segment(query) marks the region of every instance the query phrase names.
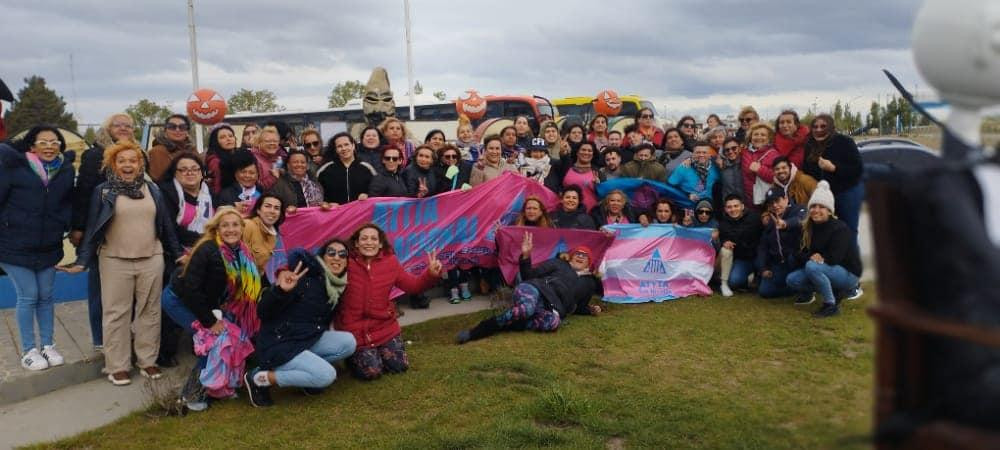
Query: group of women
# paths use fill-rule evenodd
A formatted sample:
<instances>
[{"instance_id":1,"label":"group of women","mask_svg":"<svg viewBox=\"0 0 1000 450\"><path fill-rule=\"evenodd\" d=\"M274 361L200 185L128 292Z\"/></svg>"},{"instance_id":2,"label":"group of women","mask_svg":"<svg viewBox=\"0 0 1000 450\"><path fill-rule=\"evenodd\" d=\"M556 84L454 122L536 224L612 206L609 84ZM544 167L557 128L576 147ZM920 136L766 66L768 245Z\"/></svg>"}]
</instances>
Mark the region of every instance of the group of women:
<instances>
[{"instance_id":1,"label":"group of women","mask_svg":"<svg viewBox=\"0 0 1000 450\"><path fill-rule=\"evenodd\" d=\"M363 225L346 240L332 239L314 253L291 250L288 265L268 278L264 269L281 240L280 227L285 218L308 206L328 211L344 203L376 197L424 197L477 186L510 171L536 180L560 195L558 208L548 212L540 199L528 198L516 223L528 226L591 229L614 223L664 224L711 227L720 256L723 293L751 273L770 281L778 272L765 263L739 271L755 231L758 242L797 243L798 252L779 251L780 262L798 261L782 272L788 289L800 291L800 304L817 291L823 298L825 312L856 285L861 270L856 247L857 222L863 193L860 159L852 139L836 132L831 116L819 115L806 127L791 110L780 113L773 128L749 108L740 113L740 128L733 134L710 116L710 128L700 134L692 117L681 118L678 128L659 129L650 109L641 109L625 133L609 131L607 117L597 116L588 125L543 123L536 138L525 116L496 135L477 140L471 122L462 118L451 143L440 129L429 132L421 145L410 140L404 122L394 118L362 130L359 138L339 132L324 144L319 133L311 129L294 136L280 125L246 126L240 136L227 124L213 126L204 156L194 151L187 116L171 115L147 154L135 141L132 118L118 113L104 121L94 146L83 153L77 174L59 130L43 125L32 128L21 141L0 148L0 265L15 284L24 368L35 371L64 363L54 346L52 290L56 270L74 273L89 269L89 311L94 346L104 351L106 376L115 385L129 384L133 353L140 376L160 379L162 367L175 366L179 332L222 334L229 323L256 342L256 365L244 377L251 402L258 406L270 405L269 386L295 386L314 391L332 383L336 374L330 363L342 359L363 380L405 370L409 365L390 293L393 286L418 296L443 277L440 261L430 254L427 270L418 278L403 271L384 232L373 224ZM575 249L563 257L532 266L530 233L524 237L520 278L512 308L459 335L462 343L506 329L553 330L569 313L592 314L600 310L586 303L599 290L589 249ZM780 157L821 182L808 201L808 216L793 223L774 190L773 162ZM682 212L666 197L639 204L617 189L599 199L596 185L622 176L646 177L679 187L698 207ZM445 274L452 303L472 297L469 273L453 269ZM206 405L198 374L213 362L202 356L183 392L193 410ZM64 233L78 249L75 261L62 267Z\"/></svg>"}]
</instances>

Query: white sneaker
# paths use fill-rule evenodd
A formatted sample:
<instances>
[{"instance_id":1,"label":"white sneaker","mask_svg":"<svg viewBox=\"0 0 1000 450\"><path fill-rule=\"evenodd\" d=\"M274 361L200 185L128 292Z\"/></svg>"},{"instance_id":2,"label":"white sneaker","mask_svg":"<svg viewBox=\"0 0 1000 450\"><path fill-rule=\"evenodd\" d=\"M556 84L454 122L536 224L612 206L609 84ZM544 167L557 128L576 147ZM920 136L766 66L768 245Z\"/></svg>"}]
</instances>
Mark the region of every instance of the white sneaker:
<instances>
[{"instance_id":1,"label":"white sneaker","mask_svg":"<svg viewBox=\"0 0 1000 450\"><path fill-rule=\"evenodd\" d=\"M50 366L47 361L38 350L37 348L32 348L22 357L21 364L23 368L33 371L38 371L46 369Z\"/></svg>"},{"instance_id":2,"label":"white sneaker","mask_svg":"<svg viewBox=\"0 0 1000 450\"><path fill-rule=\"evenodd\" d=\"M53 367L60 366L64 364L64 357L56 351L53 345L47 345L49 346L44 346L41 355L47 360L49 367Z\"/></svg>"},{"instance_id":3,"label":"white sneaker","mask_svg":"<svg viewBox=\"0 0 1000 450\"><path fill-rule=\"evenodd\" d=\"M863 296L863 290L859 284L853 291L853 292L846 297L846 300L855 300Z\"/></svg>"},{"instance_id":4,"label":"white sneaker","mask_svg":"<svg viewBox=\"0 0 1000 450\"><path fill-rule=\"evenodd\" d=\"M726 282L722 282L720 286L720 289L722 296L726 297L730 297L734 295L733 291L731 289Z\"/></svg>"}]
</instances>

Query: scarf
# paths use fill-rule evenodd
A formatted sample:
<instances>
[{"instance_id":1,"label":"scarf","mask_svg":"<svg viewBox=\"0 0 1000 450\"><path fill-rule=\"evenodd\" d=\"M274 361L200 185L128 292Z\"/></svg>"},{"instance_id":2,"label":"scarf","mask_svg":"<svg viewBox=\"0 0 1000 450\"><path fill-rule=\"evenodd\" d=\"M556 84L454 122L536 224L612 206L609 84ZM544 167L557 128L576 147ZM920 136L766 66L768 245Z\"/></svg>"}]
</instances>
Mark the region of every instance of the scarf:
<instances>
[{"instance_id":1,"label":"scarf","mask_svg":"<svg viewBox=\"0 0 1000 450\"><path fill-rule=\"evenodd\" d=\"M336 306L342 293L345 290L347 282L347 274L346 269L342 276L338 277L332 273L327 265L320 256L316 256L320 265L323 269L324 273L325 288L329 298L328 302L331 306L331 308Z\"/></svg>"},{"instance_id":2,"label":"scarf","mask_svg":"<svg viewBox=\"0 0 1000 450\"><path fill-rule=\"evenodd\" d=\"M198 233L203 233L205 225L213 215L212 198L206 183L202 182L197 197L195 214L193 219L186 227L187 230ZM184 217L184 213L185 193L179 181L174 177L173 182L178 198L178 213L176 219L176 223L180 224Z\"/></svg>"},{"instance_id":3,"label":"scarf","mask_svg":"<svg viewBox=\"0 0 1000 450\"><path fill-rule=\"evenodd\" d=\"M108 172L107 179L109 186L111 192L117 195L124 195L132 199L136 200L144 198L144 195L142 189L145 184L145 180L141 176L137 176L133 181L128 182L119 177L117 174L109 170Z\"/></svg>"},{"instance_id":4,"label":"scarf","mask_svg":"<svg viewBox=\"0 0 1000 450\"><path fill-rule=\"evenodd\" d=\"M260 327L260 323L256 310L257 304L262 288L260 275L248 247L241 240L239 247L235 250L221 241L221 237L217 236L215 241L219 248L222 255L226 274L226 287L225 296L229 301L223 306L235 316L237 324L250 336L256 335Z\"/></svg>"},{"instance_id":5,"label":"scarf","mask_svg":"<svg viewBox=\"0 0 1000 450\"><path fill-rule=\"evenodd\" d=\"M320 206L323 201L323 192L318 183L311 178L308 174L299 179L289 173L290 178L298 182L301 186L307 207Z\"/></svg>"},{"instance_id":6,"label":"scarf","mask_svg":"<svg viewBox=\"0 0 1000 450\"><path fill-rule=\"evenodd\" d=\"M711 163L710 161L707 161L703 164L699 164L693 157L691 160L691 166L697 174L702 184L706 183Z\"/></svg>"},{"instance_id":7,"label":"scarf","mask_svg":"<svg viewBox=\"0 0 1000 450\"><path fill-rule=\"evenodd\" d=\"M51 161L47 162L42 161L37 155L31 152L27 152L26 155L30 169L39 176L44 186L47 186L49 182L61 168L64 158L62 154L57 155L57 157Z\"/></svg>"},{"instance_id":8,"label":"scarf","mask_svg":"<svg viewBox=\"0 0 1000 450\"><path fill-rule=\"evenodd\" d=\"M528 178L533 179L543 183L551 168L550 158L547 154L543 158L539 159L527 158L524 162L520 169L521 174Z\"/></svg>"}]
</instances>

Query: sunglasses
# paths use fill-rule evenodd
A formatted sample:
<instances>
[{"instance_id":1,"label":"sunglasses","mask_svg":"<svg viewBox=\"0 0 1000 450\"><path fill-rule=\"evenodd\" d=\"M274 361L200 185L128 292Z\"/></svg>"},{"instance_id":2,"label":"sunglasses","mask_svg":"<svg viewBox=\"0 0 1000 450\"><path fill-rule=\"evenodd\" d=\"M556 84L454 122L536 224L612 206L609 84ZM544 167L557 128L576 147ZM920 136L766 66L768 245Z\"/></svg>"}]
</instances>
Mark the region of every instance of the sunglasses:
<instances>
[{"instance_id":1,"label":"sunglasses","mask_svg":"<svg viewBox=\"0 0 1000 450\"><path fill-rule=\"evenodd\" d=\"M681 125L681 128L695 128L695 125L692 123L685 123Z\"/></svg>"},{"instance_id":2,"label":"sunglasses","mask_svg":"<svg viewBox=\"0 0 1000 450\"><path fill-rule=\"evenodd\" d=\"M644 119L652 119L654 116L650 114L643 114L639 116L641 117L639 118Z\"/></svg>"},{"instance_id":3,"label":"sunglasses","mask_svg":"<svg viewBox=\"0 0 1000 450\"><path fill-rule=\"evenodd\" d=\"M709 215L713 212L710 210L698 210L697 213L699 215Z\"/></svg>"},{"instance_id":4,"label":"sunglasses","mask_svg":"<svg viewBox=\"0 0 1000 450\"><path fill-rule=\"evenodd\" d=\"M741 123L749 123L753 121L753 118L749 118L740 118L739 121Z\"/></svg>"},{"instance_id":5,"label":"sunglasses","mask_svg":"<svg viewBox=\"0 0 1000 450\"><path fill-rule=\"evenodd\" d=\"M165 129L170 130L178 130L187 131L190 127L186 124L168 123L165 125Z\"/></svg>"},{"instance_id":6,"label":"sunglasses","mask_svg":"<svg viewBox=\"0 0 1000 450\"><path fill-rule=\"evenodd\" d=\"M342 259L347 259L349 252L345 249L339 250L332 248L327 248L325 251L325 256L332 257L338 257Z\"/></svg>"},{"instance_id":7,"label":"sunglasses","mask_svg":"<svg viewBox=\"0 0 1000 450\"><path fill-rule=\"evenodd\" d=\"M589 260L590 255L588 253L581 251L576 251L578 252L574 252L573 255L575 257L579 256L583 257L587 257Z\"/></svg>"},{"instance_id":8,"label":"sunglasses","mask_svg":"<svg viewBox=\"0 0 1000 450\"><path fill-rule=\"evenodd\" d=\"M303 144L304 148L318 148L321 146L321 142L317 141L313 141L309 142L304 142Z\"/></svg>"},{"instance_id":9,"label":"sunglasses","mask_svg":"<svg viewBox=\"0 0 1000 450\"><path fill-rule=\"evenodd\" d=\"M384 161L388 161L393 162L402 160L401 159L401 158L396 156L385 156L381 159Z\"/></svg>"}]
</instances>

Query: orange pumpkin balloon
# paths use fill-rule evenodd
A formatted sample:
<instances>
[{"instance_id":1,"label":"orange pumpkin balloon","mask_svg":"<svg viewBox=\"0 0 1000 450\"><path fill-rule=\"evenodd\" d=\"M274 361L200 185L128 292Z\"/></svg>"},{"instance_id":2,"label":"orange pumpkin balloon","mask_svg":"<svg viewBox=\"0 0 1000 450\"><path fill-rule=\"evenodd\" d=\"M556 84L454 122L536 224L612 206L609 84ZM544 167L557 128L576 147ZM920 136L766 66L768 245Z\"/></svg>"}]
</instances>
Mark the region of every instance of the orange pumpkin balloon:
<instances>
[{"instance_id":1,"label":"orange pumpkin balloon","mask_svg":"<svg viewBox=\"0 0 1000 450\"><path fill-rule=\"evenodd\" d=\"M212 125L222 121L227 111L227 105L225 100L214 90L204 88L196 91L188 97L186 107L188 116L195 122L206 125Z\"/></svg>"},{"instance_id":2,"label":"orange pumpkin balloon","mask_svg":"<svg viewBox=\"0 0 1000 450\"><path fill-rule=\"evenodd\" d=\"M615 116L622 110L622 102L617 93L612 90L604 90L598 93L594 101L594 109L596 113L605 115L606 116Z\"/></svg>"},{"instance_id":3,"label":"orange pumpkin balloon","mask_svg":"<svg viewBox=\"0 0 1000 450\"><path fill-rule=\"evenodd\" d=\"M470 95L466 98L459 98L455 101L457 113L466 115L471 120L476 120L485 116L487 105L487 101L474 90L465 91Z\"/></svg>"}]
</instances>

